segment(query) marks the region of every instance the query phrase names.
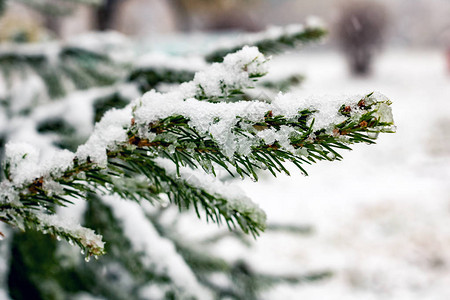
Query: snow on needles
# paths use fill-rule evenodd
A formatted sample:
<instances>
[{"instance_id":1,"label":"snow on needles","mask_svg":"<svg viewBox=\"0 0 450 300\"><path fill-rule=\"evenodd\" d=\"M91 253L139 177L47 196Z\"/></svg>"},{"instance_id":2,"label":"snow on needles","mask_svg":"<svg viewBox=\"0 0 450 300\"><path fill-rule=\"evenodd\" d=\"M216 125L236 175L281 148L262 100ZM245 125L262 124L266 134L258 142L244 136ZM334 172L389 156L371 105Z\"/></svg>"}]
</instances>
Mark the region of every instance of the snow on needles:
<instances>
[{"instance_id":1,"label":"snow on needles","mask_svg":"<svg viewBox=\"0 0 450 300\"><path fill-rule=\"evenodd\" d=\"M145 267L152 267L158 272L167 273L177 287L186 294L191 293L191 295L185 295L186 299L190 296L194 296L199 299L212 299L211 294L204 288L199 283L189 267L183 259L177 252L173 243L158 234L156 230L146 217L144 212L138 203L130 201L124 201L113 196L102 197L103 202L112 208L114 216L122 222L124 231L136 253L142 253L141 259Z\"/></svg>"},{"instance_id":2,"label":"snow on needles","mask_svg":"<svg viewBox=\"0 0 450 300\"><path fill-rule=\"evenodd\" d=\"M231 157L237 152L242 155L249 155L252 145L265 141L268 145L277 139L287 151L293 151L289 147L289 137L293 130L283 127L271 137L269 132L262 132L256 135L243 136L235 133L233 128L241 118L251 122L262 122L266 113L270 111L275 115L283 116L288 119L295 118L299 112L306 109L314 111L309 121L315 120L313 130L324 129L328 131L346 118L338 112L342 104L354 106L361 97L342 98L318 97L303 99L294 94L279 94L270 104L259 101L241 101L233 103L220 102L214 103L197 100L203 98L226 96L234 90L253 86L254 82L253 76L265 74L267 70L267 59L254 47L245 47L241 50L226 56L223 63L212 64L210 68L197 73L193 81L182 84L178 89L164 94L153 91L148 92L123 109L114 109L107 112L100 122L96 124L94 132L86 143L80 146L75 154L68 151L60 151L49 161L41 162L37 151L32 147L23 143L6 145L6 158L10 165L11 181L17 186L32 182L36 178L48 178L60 173L72 166L72 160L76 157L82 162L88 160L103 168L107 166L107 151L115 150L126 142L133 118L139 134L144 138L153 139L155 135L147 130L149 124L171 116L182 116L189 120L189 125L200 133L212 137L226 156ZM388 106L379 104L377 115L383 121L392 121L392 115ZM385 99L383 95L375 94L368 99Z\"/></svg>"},{"instance_id":3,"label":"snow on needles","mask_svg":"<svg viewBox=\"0 0 450 300\"><path fill-rule=\"evenodd\" d=\"M264 75L267 71L267 64L268 59L255 47L251 47L245 46L243 49L232 54L227 55L222 63L214 63L209 68L204 71L196 73L193 81L181 84L177 94L185 99L194 97L199 94L208 97L226 96L234 90L255 86L253 77Z\"/></svg>"},{"instance_id":4,"label":"snow on needles","mask_svg":"<svg viewBox=\"0 0 450 300\"><path fill-rule=\"evenodd\" d=\"M76 154L80 161L85 161L89 158L103 168L107 166L107 150L115 150L121 142L127 141L127 127L130 126L132 116L131 115L131 107L128 106L123 109L112 109L106 112L101 121L96 124L95 129L93 133L85 144L80 146L77 150Z\"/></svg>"},{"instance_id":5,"label":"snow on needles","mask_svg":"<svg viewBox=\"0 0 450 300\"><path fill-rule=\"evenodd\" d=\"M51 215L43 213L37 213L36 215L40 223L38 229L45 232L49 229L52 229L64 234L73 238L80 243L86 248L94 255L98 255L103 253L104 246L104 242L102 240L102 236L98 235L91 229L83 227L78 223L71 219L62 219L55 215Z\"/></svg>"},{"instance_id":6,"label":"snow on needles","mask_svg":"<svg viewBox=\"0 0 450 300\"><path fill-rule=\"evenodd\" d=\"M266 40L274 40L289 36L300 35L304 33L308 30L321 29L322 31L325 27L324 22L320 18L314 17L308 17L305 25L301 24L292 24L285 26L270 26L264 31L256 33L248 34L243 35L240 39L233 38L232 40L228 39L225 39L220 42L215 44L213 48L209 50L212 52L223 49L228 49L234 47L238 47L241 45L254 45Z\"/></svg>"},{"instance_id":7,"label":"snow on needles","mask_svg":"<svg viewBox=\"0 0 450 300\"><path fill-rule=\"evenodd\" d=\"M231 211L236 211L243 215L247 215L254 221L259 224L264 225L266 221L266 213L255 203L251 199L245 195L244 191L235 185L230 185L219 180L202 172L196 171L188 167L181 167L179 170L180 179L193 186L203 190L217 197L224 198L227 202L227 209ZM155 160L158 166L162 167L169 175L177 177L177 170L174 164L170 160L160 158Z\"/></svg>"},{"instance_id":8,"label":"snow on needles","mask_svg":"<svg viewBox=\"0 0 450 300\"><path fill-rule=\"evenodd\" d=\"M37 178L55 176L60 176L62 173L73 165L74 154L67 150L56 151L51 159L47 159L44 161L40 161L39 151L31 145L27 143L7 143L5 153L6 161L9 165L10 178L13 184L20 186L31 182Z\"/></svg>"},{"instance_id":9,"label":"snow on needles","mask_svg":"<svg viewBox=\"0 0 450 300\"><path fill-rule=\"evenodd\" d=\"M225 100L237 90L253 87L255 78L263 76L267 71L267 59L254 47L244 47L243 49L225 57L223 63L212 64L209 68L197 73L192 81L182 84L179 88L164 94L152 90L122 109L113 109L107 112L100 122L96 124L94 131L86 143L80 146L75 154L67 150L57 152L49 159L42 161L37 149L25 143L7 143L6 148L6 161L9 168L8 179L0 184L6 189L0 194L0 201L16 205L20 193L28 193L27 185L39 179L48 195L65 193L57 180L66 171L73 167L75 158L81 163L90 162L94 167L107 168L108 154L124 147L132 149L129 139L129 133L137 134L141 138L152 140L158 135L149 131L149 125L171 116L182 116L188 121L188 125L204 138L213 140L218 146L221 152L232 159L235 154L246 156L251 154L252 146L264 144L270 145L278 141L281 148L294 154L298 154L290 143L290 139L297 129L281 125L279 129L268 128L264 130L255 129L253 125L264 121L268 112L275 116L281 116L289 120L295 120L301 111L307 110L312 113L308 120L315 130L323 129L331 135L334 127L349 118L358 118L360 114L357 103L362 97L343 98L316 97L301 100L296 94L280 94L270 103L259 101L241 101L233 103L223 102L214 103L203 100ZM257 223L265 224L265 213L256 205L237 191L206 177L193 176L192 172L182 168L180 174L187 183L225 199L227 208L249 216ZM81 227L66 227L51 216L36 213L36 217L45 225L57 227L76 237L85 246L102 247L101 240L92 232ZM391 110L387 104L382 102L376 103L379 99L386 100L382 95L374 94L363 99L374 102L374 115L382 122L393 123ZM339 113L341 105L351 105L353 109L349 117ZM165 134L164 139L171 142L174 148L179 142L176 137ZM174 166L158 160L170 174L174 172Z\"/></svg>"},{"instance_id":10,"label":"snow on needles","mask_svg":"<svg viewBox=\"0 0 450 300\"><path fill-rule=\"evenodd\" d=\"M198 98L205 95L211 97L226 96L229 90L252 87L254 83L251 74L264 74L266 70L265 57L254 47L244 47L241 51L226 56L222 64L213 64L209 69L197 73L194 80L181 85L179 89L166 94L150 91L134 102L133 116L140 129L141 137L152 140L155 136L146 130L148 124L172 116L183 116L189 120L189 125L201 134L210 135L221 148L224 154L231 158L236 152L243 155L249 154L251 147L263 140L269 145L277 139L287 151L294 151L289 145L289 138L294 130L282 127L273 138L269 138L268 132L259 134L255 136L249 135L245 137L233 132L233 128L241 118L253 122L263 122L265 114L270 111L275 115L285 116L288 120L295 118L300 111L307 109L314 112L308 122L314 121L313 130L324 129L330 133L335 125L344 121L346 117L338 112L342 104L355 106L362 97L358 96L348 98L334 97L314 97L303 99L294 94L279 94L270 104L259 101L242 101L234 103L211 103L204 101L199 101Z\"/></svg>"}]
</instances>

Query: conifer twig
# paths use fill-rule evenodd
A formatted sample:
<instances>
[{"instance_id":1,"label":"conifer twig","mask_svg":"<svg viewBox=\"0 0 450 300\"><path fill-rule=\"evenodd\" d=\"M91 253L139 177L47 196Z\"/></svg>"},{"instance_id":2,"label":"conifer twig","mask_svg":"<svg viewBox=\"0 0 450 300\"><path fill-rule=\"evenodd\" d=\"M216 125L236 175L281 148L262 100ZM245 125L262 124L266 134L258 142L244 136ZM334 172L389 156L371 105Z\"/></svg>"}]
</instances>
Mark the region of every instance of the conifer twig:
<instances>
[{"instance_id":1,"label":"conifer twig","mask_svg":"<svg viewBox=\"0 0 450 300\"><path fill-rule=\"evenodd\" d=\"M264 229L265 214L248 199L227 196L219 186L215 189L203 184L201 180L195 180L191 173L183 171L185 167L202 168L205 172L214 174L217 166L225 169L232 175L257 179L257 170L267 169L274 175L281 172L289 174L284 162L290 161L306 174L305 165L321 160L341 159L340 150L349 149L349 145L362 142L373 143L379 132L394 132L390 102L384 96L372 93L366 96L349 99L339 99L327 103L322 99L299 101L294 94L280 95L270 103L255 101L227 103L228 97L233 97L243 89L253 86L254 82L266 72L266 58L255 48L244 47L241 51L228 55L221 64L214 64L207 70L197 73L193 81L182 84L178 90L165 94L150 92L123 109L109 111L97 125L87 143L79 147L76 153L61 152L48 164L38 164L36 151L21 145L7 144L6 177L0 195L0 220L24 228L35 222L43 231L50 225L54 234L75 239L91 254L101 254L98 241L92 248L92 243L83 242L89 232L85 230L82 235L71 234L75 228L53 223L39 216L42 212L51 213L56 205L66 205L74 198L85 198L85 192L116 193L129 199L158 199L159 193L166 193L171 201L182 207L192 206L198 211L199 205L205 210L207 217L218 223L223 218L229 226L237 225L245 231L255 234ZM122 179L143 176L143 181L131 188Z\"/></svg>"},{"instance_id":2,"label":"conifer twig","mask_svg":"<svg viewBox=\"0 0 450 300\"><path fill-rule=\"evenodd\" d=\"M233 53L247 45L251 46L255 46L265 55L276 54L281 52L287 48L293 48L301 44L317 41L324 37L326 34L326 30L319 20L312 18L307 21L306 25L295 24L285 27L273 27L268 29L264 32L258 33L251 35L244 36L241 41L235 42L233 46L230 47L228 42L224 47L218 47L205 56L207 62L221 62L226 55L230 53Z\"/></svg>"}]
</instances>

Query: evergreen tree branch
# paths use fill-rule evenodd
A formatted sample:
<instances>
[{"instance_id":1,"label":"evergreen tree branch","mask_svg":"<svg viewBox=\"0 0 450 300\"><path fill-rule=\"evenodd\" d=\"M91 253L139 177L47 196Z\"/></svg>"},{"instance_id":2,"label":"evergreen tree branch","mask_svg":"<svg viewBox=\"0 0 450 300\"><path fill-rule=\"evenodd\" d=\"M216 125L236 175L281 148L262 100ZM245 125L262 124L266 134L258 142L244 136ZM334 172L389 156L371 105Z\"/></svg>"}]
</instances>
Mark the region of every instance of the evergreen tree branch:
<instances>
[{"instance_id":1,"label":"evergreen tree branch","mask_svg":"<svg viewBox=\"0 0 450 300\"><path fill-rule=\"evenodd\" d=\"M211 294L203 287L199 283L195 275L183 259L176 251L175 247L170 241L159 235L157 231L146 217L141 207L136 203L125 201L120 201L120 199L113 199L104 197L103 202L111 207L113 213L116 218L121 221L123 228L129 239L134 250L143 254L141 258L142 264L146 267L154 270L159 273L166 273L178 290L180 299L195 296L199 299L212 299ZM141 238L145 235L145 239Z\"/></svg>"},{"instance_id":2,"label":"evergreen tree branch","mask_svg":"<svg viewBox=\"0 0 450 300\"><path fill-rule=\"evenodd\" d=\"M161 83L170 84L187 82L193 80L196 72L200 71L206 68L208 64L204 60L202 57L181 57L158 54L149 54L142 57L134 64L133 69L127 77L127 81L137 84L142 93L158 87Z\"/></svg>"},{"instance_id":3,"label":"evergreen tree branch","mask_svg":"<svg viewBox=\"0 0 450 300\"><path fill-rule=\"evenodd\" d=\"M58 98L63 96L74 86L79 89L84 89L95 86L103 86L112 84L124 76L123 71L123 66L113 61L106 55L101 52L70 45L44 43L39 45L5 45L0 48L0 70L3 74L4 78L11 79L13 74L17 74L23 78L30 75L26 72L31 70L42 79L46 86L49 98Z\"/></svg>"},{"instance_id":4,"label":"evergreen tree branch","mask_svg":"<svg viewBox=\"0 0 450 300\"><path fill-rule=\"evenodd\" d=\"M208 191L206 187L186 175L182 167L202 168L208 173L215 174L214 163L232 173L257 179L257 169L267 169L274 175L279 172L289 173L283 162L290 161L306 174L303 164L323 160L340 159L339 149L350 149L348 145L361 142L373 143L378 132L392 132L394 128L389 101L380 95L370 94L362 98L339 100L327 104L322 101L299 102L293 94L280 95L270 104L257 101L230 103L211 103L203 100L227 99L236 91L253 85L255 79L265 73L265 58L254 48L246 48L225 58L224 63L212 65L210 69L197 73L193 81L181 85L178 90L165 94L150 92L123 109L109 111L97 125L87 143L79 147L76 153L62 152L45 166L36 163L36 153L20 145L8 145L7 150L5 192L0 195L2 211L14 206L20 217L26 217L34 209L41 206L51 213L54 205L64 205L70 202L67 197L84 198L85 191L114 192L124 197L138 200L142 198L154 199L157 194L165 191L169 196L170 200L181 206L203 206L208 217L218 223L222 217L228 224L236 222L243 230L256 234L264 228L264 216L249 200L222 197L220 192ZM116 183L129 175L143 174L148 180L148 184L130 189L125 185ZM159 156L173 161L174 171L162 166Z\"/></svg>"},{"instance_id":5,"label":"evergreen tree branch","mask_svg":"<svg viewBox=\"0 0 450 300\"><path fill-rule=\"evenodd\" d=\"M82 254L86 254L87 260L90 255L96 256L104 254L104 243L101 236L94 233L94 231L73 222L59 219L56 215L51 215L40 210L30 208L25 206L17 207L17 206L1 204L0 207L0 221L13 226L21 228L22 230L31 229L57 237L58 240L63 239L67 241L72 245L75 244L81 248Z\"/></svg>"},{"instance_id":6,"label":"evergreen tree branch","mask_svg":"<svg viewBox=\"0 0 450 300\"><path fill-rule=\"evenodd\" d=\"M177 232L176 223L177 218L174 222L169 225L165 224L161 225L160 214L152 214L147 216L160 235L171 240L179 253L194 272L199 282L214 292L217 297L223 297L226 295L232 299L257 299L260 292L269 288L275 284L284 283L293 284L324 279L332 275L330 271L309 272L302 274L283 276L276 276L259 272L253 269L246 263L240 260L232 262L228 262L208 251L205 251L206 244L216 243L219 240L225 237L232 237L237 238L238 242L250 247L250 244L245 235L238 231L227 232L207 239L202 239L194 243L188 242ZM310 231L310 227L285 225L280 225L270 226L266 230L278 230L297 233L304 234ZM220 284L212 279L212 274L218 274L225 275L223 279L227 281ZM199 247L199 243L204 246Z\"/></svg>"},{"instance_id":7,"label":"evergreen tree branch","mask_svg":"<svg viewBox=\"0 0 450 300\"><path fill-rule=\"evenodd\" d=\"M286 92L290 90L292 88L301 84L304 80L305 79L303 75L297 74L292 74L292 75L276 80L267 80L267 78L261 81L260 84L263 87L273 90L277 92Z\"/></svg>"},{"instance_id":8,"label":"evergreen tree branch","mask_svg":"<svg viewBox=\"0 0 450 300\"><path fill-rule=\"evenodd\" d=\"M264 32L246 36L241 41L234 44L234 46L228 46L231 43L227 43L227 46L221 48L220 47L205 56L206 61L211 62L221 62L227 54L233 53L247 45L252 46L256 46L264 55L277 54L283 51L287 48L293 48L301 44L305 44L311 42L318 41L326 35L326 31L323 26L314 20L312 20L304 26L300 25L292 25L284 28L280 27L273 27Z\"/></svg>"},{"instance_id":9,"label":"evergreen tree branch","mask_svg":"<svg viewBox=\"0 0 450 300\"><path fill-rule=\"evenodd\" d=\"M166 271L156 267L148 262L147 258L148 254L135 248L126 231L122 219L118 218L108 200L103 197L89 193L87 207L84 216L84 225L90 228L94 228L101 233L106 241L105 250L108 255L104 256L101 260L95 260L89 264L80 263L78 267L80 277L86 278L84 282L86 291L94 289L108 299L113 299L142 298L139 294L139 289L148 285L149 282L158 286L162 290L166 288L170 290L178 290L179 288L168 275ZM127 280L125 284L115 285L111 285L111 278L122 279L124 278L132 280ZM66 285L66 281L62 281L60 285ZM113 201L122 201L115 198Z\"/></svg>"},{"instance_id":10,"label":"evergreen tree branch","mask_svg":"<svg viewBox=\"0 0 450 300\"><path fill-rule=\"evenodd\" d=\"M193 167L199 165L207 172L215 174L213 162L228 170L232 175L235 171L242 176L249 176L257 179L255 169L266 168L275 175L278 171L290 174L283 165L283 161L291 161L306 173L302 165L320 160L334 160L343 158L337 151L341 149L350 149L347 145L360 142L373 143L378 132L391 132L393 127L388 100L376 100L371 94L350 105L343 104L334 113L338 122L322 127L316 127L314 122L318 122L315 109L298 106L293 109L298 112L293 117L288 118L281 114L275 115L275 111L280 109L281 102L276 101L272 105L258 102L238 103L205 104L192 99L184 108L181 102L170 116L139 125L137 121L130 129L128 142L138 148L143 148L155 151L159 154L170 159L178 166L189 165ZM197 124L194 119L197 109L202 109L211 117L208 122L205 117ZM204 120L208 128L204 130L199 129ZM142 117L137 112L134 117ZM222 125L221 121L229 121ZM191 109L192 115L186 110Z\"/></svg>"},{"instance_id":11,"label":"evergreen tree branch","mask_svg":"<svg viewBox=\"0 0 450 300\"><path fill-rule=\"evenodd\" d=\"M204 61L195 57L181 58L172 56L157 54L152 54L142 57L128 76L127 81L137 83L142 93L157 88L158 84L165 83L169 84L186 82L193 79L196 72L203 70L206 66ZM224 55L235 52L243 48L246 44L258 47L263 54L277 54L282 52L286 48L293 47L301 43L316 40L327 34L321 25L309 23L305 28L300 25L294 25L283 27L272 28L262 33L248 36L231 48L220 48L214 52L206 55L205 59L209 62L216 62L223 61ZM267 80L261 83L262 86L279 91L287 91L289 86L297 85L303 80L303 76L299 75L293 75L278 81L271 81Z\"/></svg>"},{"instance_id":12,"label":"evergreen tree branch","mask_svg":"<svg viewBox=\"0 0 450 300\"><path fill-rule=\"evenodd\" d=\"M176 70L168 68L145 68L141 67L134 70L128 75L127 81L136 83L138 86L140 91L143 93L152 89L154 89L161 83L166 83L170 84L175 83L181 83L189 81L194 78L195 72L187 70Z\"/></svg>"}]
</instances>

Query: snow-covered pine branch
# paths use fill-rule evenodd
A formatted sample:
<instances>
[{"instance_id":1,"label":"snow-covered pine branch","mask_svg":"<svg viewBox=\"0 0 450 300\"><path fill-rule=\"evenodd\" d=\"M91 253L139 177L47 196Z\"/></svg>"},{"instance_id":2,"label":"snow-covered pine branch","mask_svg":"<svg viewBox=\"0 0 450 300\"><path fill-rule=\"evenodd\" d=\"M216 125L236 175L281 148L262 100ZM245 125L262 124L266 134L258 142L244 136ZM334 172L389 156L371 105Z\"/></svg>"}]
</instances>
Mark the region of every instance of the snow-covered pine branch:
<instances>
[{"instance_id":1,"label":"snow-covered pine branch","mask_svg":"<svg viewBox=\"0 0 450 300\"><path fill-rule=\"evenodd\" d=\"M132 69L127 77L127 82L137 85L142 93L154 89L158 91L163 90L167 90L174 87L179 84L193 80L196 73L207 68L209 64L205 62L204 58L199 56L187 57L180 57L157 53L152 53L142 57L134 64ZM290 88L300 84L304 79L302 75L294 73L295 74L284 74L284 76L278 76L275 78L266 78L258 83L257 87L263 87L277 92L281 91L286 92ZM251 98L249 91L245 91L245 98ZM240 94L235 100L243 100Z\"/></svg>"},{"instance_id":2,"label":"snow-covered pine branch","mask_svg":"<svg viewBox=\"0 0 450 300\"><path fill-rule=\"evenodd\" d=\"M103 86L112 84L125 76L123 65L117 62L106 54L101 48L101 45L95 49L91 47L86 47L81 44L68 41L64 43L16 44L7 44L0 46L0 70L6 85L6 97L17 82L14 81L23 81L37 78L43 81L47 90L48 97L53 98L63 97L68 91L75 89L85 89L95 86ZM116 38L104 35L105 39Z\"/></svg>"},{"instance_id":3,"label":"snow-covered pine branch","mask_svg":"<svg viewBox=\"0 0 450 300\"><path fill-rule=\"evenodd\" d=\"M178 225L181 218L175 208L167 207L163 210L154 210L150 212L146 207L148 218L161 236L172 241L178 252L194 272L200 283L213 291L215 295L227 296L231 299L258 299L260 292L271 287L276 284L295 284L320 280L332 276L331 272L326 269L303 272L296 272L287 276L273 275L256 270L250 262L243 260L226 261L213 251L204 251L223 241L231 239L237 241L239 245L250 248L252 246L251 239L246 235L238 230L228 231L221 230L216 232L208 237L192 240L188 239L181 233ZM310 227L291 225L277 225L269 223L265 231L277 231L304 235L312 232Z\"/></svg>"},{"instance_id":4,"label":"snow-covered pine branch","mask_svg":"<svg viewBox=\"0 0 450 300\"><path fill-rule=\"evenodd\" d=\"M265 79L261 82L261 86L268 89L278 92L286 92L290 90L292 88L301 84L304 80L304 76L300 74L293 74L285 76L281 78L276 79L278 80L269 80Z\"/></svg>"},{"instance_id":5,"label":"snow-covered pine branch","mask_svg":"<svg viewBox=\"0 0 450 300\"><path fill-rule=\"evenodd\" d=\"M235 40L225 42L221 45L216 46L212 51L205 56L206 61L211 62L221 62L226 55L230 53L233 53L247 45L256 47L265 55L281 53L285 48L292 48L305 43L317 41L324 37L326 34L326 30L320 20L314 17L310 17L307 21L305 25L298 24L294 24L284 27L269 27L266 31L253 34L244 35L240 40L233 39Z\"/></svg>"},{"instance_id":6,"label":"snow-covered pine branch","mask_svg":"<svg viewBox=\"0 0 450 300\"><path fill-rule=\"evenodd\" d=\"M187 299L194 296L197 299L212 299L212 295L206 288L199 284L195 275L182 256L178 253L171 241L161 236L154 227L148 220L142 208L138 203L110 197L103 197L102 202L111 208L113 215L122 224L125 235L129 240L134 251L141 253L140 260L145 269L150 270L158 274L165 274L169 278L178 294L180 299Z\"/></svg>"},{"instance_id":7,"label":"snow-covered pine branch","mask_svg":"<svg viewBox=\"0 0 450 300\"><path fill-rule=\"evenodd\" d=\"M194 80L180 85L178 89L164 94L153 91L147 93L123 109L110 110L97 125L89 140L74 153L63 151L49 163L39 163L37 152L22 145L7 144L6 180L2 182L2 192L0 196L0 220L19 227L28 226L24 219L32 221L43 212L51 212L55 204L64 205L74 198L84 198L85 191L112 192L133 199L157 199L160 193L167 193L171 201L183 207L192 205L196 208L201 205L208 216L218 223L223 218L229 226L237 224L244 230L256 234L264 228L264 214L247 199L226 195L219 189L206 188L201 180L194 179L183 167L200 168L215 175L215 168L219 166L229 171L233 175L247 176L257 179L256 169L267 169L274 174L278 172L288 172L284 165L284 161L291 161L305 173L304 164L324 160L340 159L339 149L350 149L348 145L360 142L373 143L379 132L390 132L394 131L390 102L383 95L375 94L347 99L314 99L300 100L293 94L280 94L270 103L256 101L226 102L228 98L240 93L243 89L252 87L257 79L266 73L267 59L254 47L245 47L240 51L226 56L223 63L218 63L195 75ZM86 237L73 234L73 227L64 228L64 238L73 239L90 254L101 254L101 241L96 238L88 239L96 244L82 242ZM148 186L142 189L122 189L119 181L141 175ZM47 222L37 228L43 230L49 226L56 227L55 222ZM162 164L161 158L172 160L172 168L167 166L167 160ZM56 229L52 229L54 234L60 234ZM62 225L57 223L59 231Z\"/></svg>"},{"instance_id":8,"label":"snow-covered pine branch","mask_svg":"<svg viewBox=\"0 0 450 300\"><path fill-rule=\"evenodd\" d=\"M45 100L62 97L72 90L83 90L95 87L105 86L126 81L135 84L144 92L163 84L176 84L192 80L196 72L202 70L208 66L203 56L185 58L176 57L160 54L149 54L132 61L130 56L122 53L131 54L130 42L120 35L113 33L85 34L75 39L63 42L43 43L30 45L4 44L0 49L0 96L14 114L29 111L35 105L36 99ZM221 49L222 56L240 49L246 44L257 45L262 53L277 53L288 45L293 46L299 42L309 40L310 35L318 34L323 35L325 31L319 24L309 24L304 27L300 25L273 28L259 34L245 36L231 48L223 49L219 45L216 49ZM272 87L280 84L266 79L262 85ZM21 87L25 84L30 87L25 95ZM20 102L20 111L15 110L16 102ZM20 101L13 100L20 96Z\"/></svg>"},{"instance_id":9,"label":"snow-covered pine branch","mask_svg":"<svg viewBox=\"0 0 450 300\"><path fill-rule=\"evenodd\" d=\"M180 83L192 80L196 72L203 70L208 65L204 62L220 62L227 54L235 52L247 45L256 46L264 55L281 53L284 49L294 47L299 44L316 41L322 38L326 33L326 31L320 20L311 17L305 25L295 24L283 27L272 27L263 32L244 35L238 40L229 41L214 46L214 49L203 57L193 57L183 58L161 54L149 54L140 58L126 79L137 84L142 92L157 88L159 84L169 84ZM287 84L296 84L301 81L301 77L297 75L285 78L280 82L274 82L271 80L265 80L261 85L271 88L275 88L281 85L281 89L285 90Z\"/></svg>"},{"instance_id":10,"label":"snow-covered pine branch","mask_svg":"<svg viewBox=\"0 0 450 300\"><path fill-rule=\"evenodd\" d=\"M150 53L138 59L138 61L133 65L133 69L127 77L127 81L136 83L141 91L143 93L152 89L156 89L160 83L169 84L177 84L190 81L194 78L196 72L200 71L206 68L208 65L202 57L186 57L172 56L161 53Z\"/></svg>"}]
</instances>

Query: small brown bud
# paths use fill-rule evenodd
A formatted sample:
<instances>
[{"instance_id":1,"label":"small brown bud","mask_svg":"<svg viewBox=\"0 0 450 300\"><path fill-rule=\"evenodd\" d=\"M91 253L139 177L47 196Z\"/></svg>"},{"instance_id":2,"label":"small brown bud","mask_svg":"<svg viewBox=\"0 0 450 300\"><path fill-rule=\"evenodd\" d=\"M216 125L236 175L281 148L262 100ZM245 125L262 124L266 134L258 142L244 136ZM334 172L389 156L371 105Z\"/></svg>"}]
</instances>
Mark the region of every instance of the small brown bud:
<instances>
[{"instance_id":1,"label":"small brown bud","mask_svg":"<svg viewBox=\"0 0 450 300\"><path fill-rule=\"evenodd\" d=\"M340 130L337 128L336 127L333 131L333 135L334 137L338 137L340 134Z\"/></svg>"},{"instance_id":2,"label":"small brown bud","mask_svg":"<svg viewBox=\"0 0 450 300\"><path fill-rule=\"evenodd\" d=\"M33 182L31 186L28 188L31 193L36 193L42 188L44 181L43 177L39 177L41 178L36 178Z\"/></svg>"},{"instance_id":3,"label":"small brown bud","mask_svg":"<svg viewBox=\"0 0 450 300\"><path fill-rule=\"evenodd\" d=\"M133 145L138 145L140 140L139 138L133 135L133 136L129 138L129 143Z\"/></svg>"}]
</instances>

